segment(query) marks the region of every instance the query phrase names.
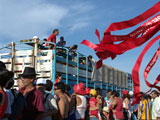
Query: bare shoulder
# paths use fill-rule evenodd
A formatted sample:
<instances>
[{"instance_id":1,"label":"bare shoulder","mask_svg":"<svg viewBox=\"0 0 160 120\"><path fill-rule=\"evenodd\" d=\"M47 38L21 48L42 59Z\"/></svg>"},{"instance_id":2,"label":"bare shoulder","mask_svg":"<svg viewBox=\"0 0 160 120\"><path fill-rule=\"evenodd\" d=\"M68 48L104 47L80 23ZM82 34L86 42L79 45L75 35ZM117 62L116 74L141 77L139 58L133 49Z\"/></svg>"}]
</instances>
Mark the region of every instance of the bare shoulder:
<instances>
[{"instance_id":1,"label":"bare shoulder","mask_svg":"<svg viewBox=\"0 0 160 120\"><path fill-rule=\"evenodd\" d=\"M115 100L114 98L112 101L113 104L116 104L117 102L116 98Z\"/></svg>"},{"instance_id":2,"label":"bare shoulder","mask_svg":"<svg viewBox=\"0 0 160 120\"><path fill-rule=\"evenodd\" d=\"M67 99L66 95L61 95L60 97L59 95L60 101L64 101L65 102L69 100Z\"/></svg>"},{"instance_id":3,"label":"bare shoulder","mask_svg":"<svg viewBox=\"0 0 160 120\"><path fill-rule=\"evenodd\" d=\"M79 106L82 102L81 98L78 96L76 96L77 106Z\"/></svg>"}]
</instances>

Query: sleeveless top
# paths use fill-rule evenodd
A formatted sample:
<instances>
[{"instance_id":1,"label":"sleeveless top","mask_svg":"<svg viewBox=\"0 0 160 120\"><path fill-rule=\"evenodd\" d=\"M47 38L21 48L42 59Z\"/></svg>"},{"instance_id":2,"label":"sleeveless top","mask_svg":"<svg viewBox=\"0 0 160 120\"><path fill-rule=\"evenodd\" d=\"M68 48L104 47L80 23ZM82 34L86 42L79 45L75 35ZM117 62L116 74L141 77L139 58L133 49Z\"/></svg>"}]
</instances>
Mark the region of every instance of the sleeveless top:
<instances>
[{"instance_id":1,"label":"sleeveless top","mask_svg":"<svg viewBox=\"0 0 160 120\"><path fill-rule=\"evenodd\" d=\"M92 96L89 101L89 107L91 107L89 108L96 107L97 102L96 98L92 98ZM98 115L98 110L90 110L90 116L97 116L95 117L99 118Z\"/></svg>"},{"instance_id":2,"label":"sleeveless top","mask_svg":"<svg viewBox=\"0 0 160 120\"><path fill-rule=\"evenodd\" d=\"M0 105L0 120L2 119L4 115L7 108L8 102L8 97L6 93L2 90L0 90L0 92L5 98L4 104Z\"/></svg>"},{"instance_id":3,"label":"sleeveless top","mask_svg":"<svg viewBox=\"0 0 160 120\"><path fill-rule=\"evenodd\" d=\"M117 104L115 108L115 112L112 113L115 115L116 119L124 119L123 112L123 104L122 100L121 100L118 98L116 98L117 102Z\"/></svg>"},{"instance_id":4,"label":"sleeveless top","mask_svg":"<svg viewBox=\"0 0 160 120\"><path fill-rule=\"evenodd\" d=\"M81 95L76 95L81 99L82 103L78 106L76 108L76 119L84 119L85 117L85 113L87 106L87 102L85 97Z\"/></svg>"}]
</instances>

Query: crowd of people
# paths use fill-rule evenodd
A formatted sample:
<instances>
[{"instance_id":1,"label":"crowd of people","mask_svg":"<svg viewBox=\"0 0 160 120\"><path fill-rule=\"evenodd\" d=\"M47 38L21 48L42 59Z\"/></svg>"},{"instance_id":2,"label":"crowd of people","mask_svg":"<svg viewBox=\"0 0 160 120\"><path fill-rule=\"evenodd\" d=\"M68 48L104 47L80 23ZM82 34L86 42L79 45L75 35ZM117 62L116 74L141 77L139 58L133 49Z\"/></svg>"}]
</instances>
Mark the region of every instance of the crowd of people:
<instances>
[{"instance_id":1,"label":"crowd of people","mask_svg":"<svg viewBox=\"0 0 160 120\"><path fill-rule=\"evenodd\" d=\"M52 81L45 78L37 78L36 70L32 67L25 67L22 74L19 75L17 79L17 89L14 88L15 81L13 72L8 70L7 69L4 63L0 61L0 120L160 120L160 99L158 91L154 90L149 94L140 93L141 95L139 104L134 104L132 107L131 104L133 102L134 98L133 92L125 90L120 93L115 90L106 90L105 96L103 96L101 88L91 88L85 87L84 83L75 84L73 87L62 82L62 74L57 72L56 77L54 84ZM64 37L60 37L60 41L56 44L52 44L47 43L45 46L49 46L49 49L54 49L56 45L56 46L65 47L67 41L64 41ZM59 33L59 29L55 29L52 35L44 41L56 43L56 37ZM68 59L74 60L73 59L76 55L75 53L78 48L77 44L68 48L69 52L72 56ZM88 66L92 67L91 61L93 60L91 54L88 58ZM86 64L86 59L87 58L83 57L79 60L81 64ZM59 53L65 53L62 55L64 58L66 54L63 49L57 49ZM37 40L37 37L33 38Z\"/></svg>"},{"instance_id":2,"label":"crowd of people","mask_svg":"<svg viewBox=\"0 0 160 120\"><path fill-rule=\"evenodd\" d=\"M78 47L79 46L75 44L71 46L66 46L66 41L65 41L63 36L62 35L59 39L59 41L57 41L57 37L59 34L59 29L54 29L52 33L48 38L48 39L45 38L43 39L44 43L38 47L40 48L38 49L50 49L48 50L52 49L52 50L56 48L56 55L60 56L64 58L66 58L67 52L66 50L68 50L68 59L72 61L77 62L77 53L81 55L81 54L77 52ZM86 58L85 56L81 57L83 56L79 57L79 63L83 65L86 65ZM91 63L92 57L90 54L88 57L88 66L91 67L92 67ZM33 41L39 41L39 37L35 36L31 39L33 39Z\"/></svg>"},{"instance_id":3,"label":"crowd of people","mask_svg":"<svg viewBox=\"0 0 160 120\"><path fill-rule=\"evenodd\" d=\"M19 77L17 80L18 90L12 88L15 80L13 79L14 73L6 69L5 63L0 62L0 120L138 120L159 120L160 114L160 100L159 93L154 89L149 96L141 92L140 103L135 105L131 106L131 104L134 98L132 90L129 92L125 90L121 92L122 96L117 91L113 90L106 90L106 96L102 96L102 91L100 88L92 89L85 87L84 83L80 82L81 83L73 85L73 93L69 94L71 87L67 85L62 82L62 75L57 73L55 83L52 83L52 81L41 78L36 79L36 73L34 68L30 67L25 67L23 73L19 75ZM50 92L53 90L54 91L54 95Z\"/></svg>"}]
</instances>

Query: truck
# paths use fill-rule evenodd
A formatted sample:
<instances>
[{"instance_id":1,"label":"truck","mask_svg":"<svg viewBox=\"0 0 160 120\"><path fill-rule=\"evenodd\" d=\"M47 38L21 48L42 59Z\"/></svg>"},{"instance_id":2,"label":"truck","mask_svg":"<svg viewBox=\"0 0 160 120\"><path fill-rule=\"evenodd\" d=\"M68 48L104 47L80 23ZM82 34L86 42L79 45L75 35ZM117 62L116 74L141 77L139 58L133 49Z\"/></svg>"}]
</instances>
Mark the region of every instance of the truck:
<instances>
[{"instance_id":1,"label":"truck","mask_svg":"<svg viewBox=\"0 0 160 120\"><path fill-rule=\"evenodd\" d=\"M103 90L103 95L105 95L107 89L116 90L121 94L121 91L125 90L130 91L132 91L133 87L132 86L132 78L130 73L127 73L115 68L105 64L103 64L101 68L97 70L96 67L96 62L93 58L91 61L88 60L88 56L82 54L78 52L74 51L74 55L73 55L68 47L57 46L57 45L51 42L47 42L42 40L36 39L29 39L25 40L22 40L18 43L12 42L12 43L5 46L1 46L0 51L0 61L4 62L6 65L7 69L13 71L14 73L14 77L15 81L17 80L18 76L22 73L25 67L34 67L38 75L37 78L43 78L51 80L54 84L55 80L55 76L57 72L62 74L62 80L65 84L69 84L72 87L80 82L84 83L86 87L93 88L99 87ZM54 49L50 49L46 44L48 44L56 46ZM92 62L91 63L92 66L89 66L88 62ZM16 82L14 87L16 88L17 86Z\"/></svg>"}]
</instances>

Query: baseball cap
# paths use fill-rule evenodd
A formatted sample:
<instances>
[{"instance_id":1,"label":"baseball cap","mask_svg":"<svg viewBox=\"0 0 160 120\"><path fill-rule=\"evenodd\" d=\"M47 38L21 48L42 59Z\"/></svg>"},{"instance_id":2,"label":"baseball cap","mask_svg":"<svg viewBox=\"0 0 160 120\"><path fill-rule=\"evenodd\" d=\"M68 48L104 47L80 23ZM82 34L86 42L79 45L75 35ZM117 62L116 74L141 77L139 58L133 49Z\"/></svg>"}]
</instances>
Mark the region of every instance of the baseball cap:
<instances>
[{"instance_id":1,"label":"baseball cap","mask_svg":"<svg viewBox=\"0 0 160 120\"><path fill-rule=\"evenodd\" d=\"M38 78L40 79L37 79L36 85L41 84L47 85L46 84L46 79L42 78Z\"/></svg>"}]
</instances>

